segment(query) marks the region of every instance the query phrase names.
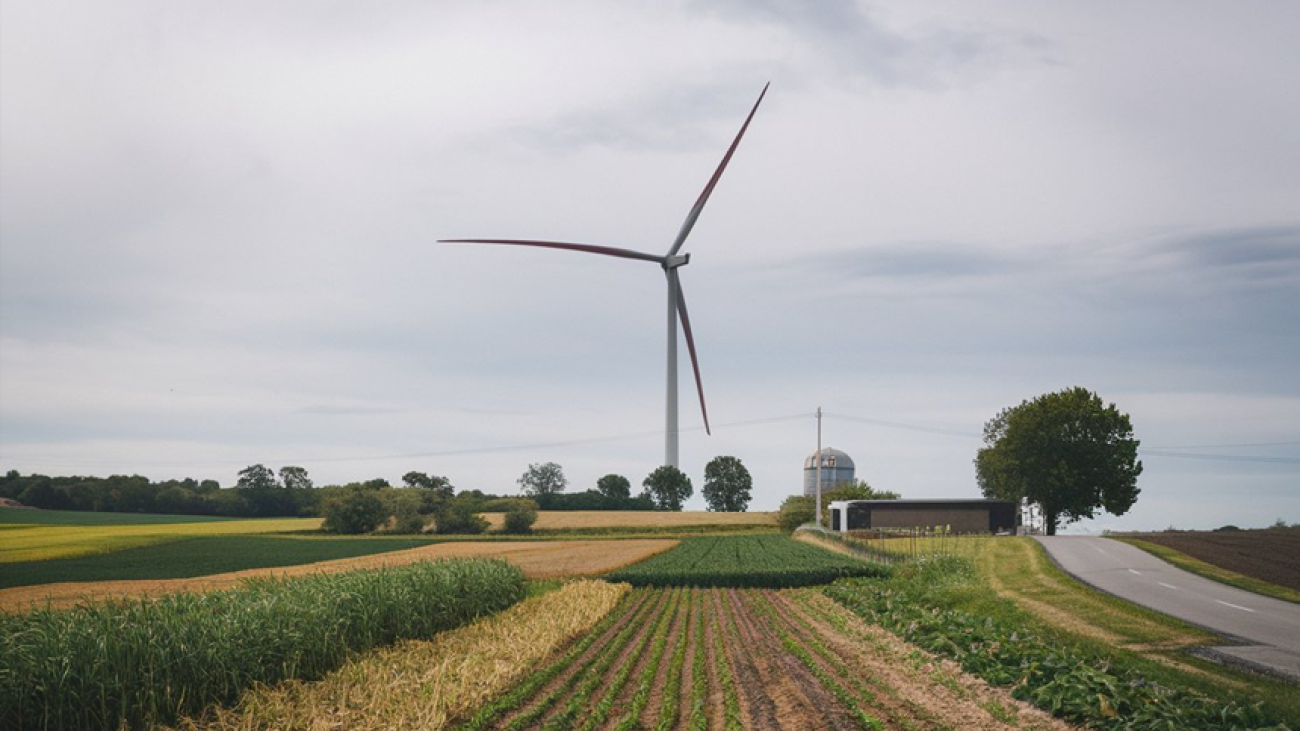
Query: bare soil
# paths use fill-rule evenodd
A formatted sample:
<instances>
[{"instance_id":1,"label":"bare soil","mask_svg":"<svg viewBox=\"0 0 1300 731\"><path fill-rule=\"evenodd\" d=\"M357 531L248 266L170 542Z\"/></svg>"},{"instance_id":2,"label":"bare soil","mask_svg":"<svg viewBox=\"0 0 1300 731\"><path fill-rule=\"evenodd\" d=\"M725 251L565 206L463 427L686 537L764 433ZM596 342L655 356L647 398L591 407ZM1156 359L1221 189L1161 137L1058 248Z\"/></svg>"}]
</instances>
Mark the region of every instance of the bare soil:
<instances>
[{"instance_id":1,"label":"bare soil","mask_svg":"<svg viewBox=\"0 0 1300 731\"><path fill-rule=\"evenodd\" d=\"M1155 533L1136 533L1129 536L1170 548L1210 564L1266 582L1300 591L1300 527L1229 531L1175 531Z\"/></svg>"}]
</instances>

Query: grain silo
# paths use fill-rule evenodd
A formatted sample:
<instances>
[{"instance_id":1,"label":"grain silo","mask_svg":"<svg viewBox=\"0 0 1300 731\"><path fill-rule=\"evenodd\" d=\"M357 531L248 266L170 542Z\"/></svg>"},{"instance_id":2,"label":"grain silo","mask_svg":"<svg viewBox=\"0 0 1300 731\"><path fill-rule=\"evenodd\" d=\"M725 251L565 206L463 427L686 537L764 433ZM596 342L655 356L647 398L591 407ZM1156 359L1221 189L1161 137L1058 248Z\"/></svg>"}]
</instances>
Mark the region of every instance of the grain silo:
<instances>
[{"instance_id":1,"label":"grain silo","mask_svg":"<svg viewBox=\"0 0 1300 731\"><path fill-rule=\"evenodd\" d=\"M823 493L833 489L838 485L852 481L855 476L855 465L851 457L842 451L831 448L820 449L821 472L821 488ZM817 481L818 452L814 452L804 462L804 485L803 494L807 497L814 497L816 493Z\"/></svg>"}]
</instances>

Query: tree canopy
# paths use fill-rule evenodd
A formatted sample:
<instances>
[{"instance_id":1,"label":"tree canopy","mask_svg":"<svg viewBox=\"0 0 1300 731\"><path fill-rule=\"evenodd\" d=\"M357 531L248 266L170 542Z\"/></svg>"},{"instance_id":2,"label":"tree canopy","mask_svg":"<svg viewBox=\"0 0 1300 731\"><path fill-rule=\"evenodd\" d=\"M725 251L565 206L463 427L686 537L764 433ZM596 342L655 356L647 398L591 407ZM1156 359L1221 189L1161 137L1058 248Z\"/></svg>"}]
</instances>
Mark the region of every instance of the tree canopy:
<instances>
[{"instance_id":1,"label":"tree canopy","mask_svg":"<svg viewBox=\"0 0 1300 731\"><path fill-rule=\"evenodd\" d=\"M657 509L667 511L681 511L683 502L693 495L693 487L688 476L677 468L670 465L663 465L656 469L645 478L643 485L655 504Z\"/></svg>"},{"instance_id":2,"label":"tree canopy","mask_svg":"<svg viewBox=\"0 0 1300 731\"><path fill-rule=\"evenodd\" d=\"M629 498L631 494L630 480L622 475L610 473L600 478L597 482L597 489L601 494L611 498Z\"/></svg>"},{"instance_id":3,"label":"tree canopy","mask_svg":"<svg viewBox=\"0 0 1300 731\"><path fill-rule=\"evenodd\" d=\"M745 512L751 497L752 477L739 458L732 456L718 456L707 464L705 470L705 482L702 493L709 510L719 512Z\"/></svg>"},{"instance_id":4,"label":"tree canopy","mask_svg":"<svg viewBox=\"0 0 1300 731\"><path fill-rule=\"evenodd\" d=\"M524 474L517 480L525 494L535 496L553 494L562 492L568 484L560 465L554 462L550 462L543 464L530 464Z\"/></svg>"},{"instance_id":5,"label":"tree canopy","mask_svg":"<svg viewBox=\"0 0 1300 731\"><path fill-rule=\"evenodd\" d=\"M1095 515L1098 509L1120 516L1134 504L1140 491L1135 482L1143 469L1129 416L1118 411L1114 404L1104 405L1100 397L1084 388L1076 387L1044 395L1004 410L984 425L985 447L980 449L975 460L978 482L985 497L1036 503L1041 507L1048 535L1055 535L1058 526Z\"/></svg>"}]
</instances>

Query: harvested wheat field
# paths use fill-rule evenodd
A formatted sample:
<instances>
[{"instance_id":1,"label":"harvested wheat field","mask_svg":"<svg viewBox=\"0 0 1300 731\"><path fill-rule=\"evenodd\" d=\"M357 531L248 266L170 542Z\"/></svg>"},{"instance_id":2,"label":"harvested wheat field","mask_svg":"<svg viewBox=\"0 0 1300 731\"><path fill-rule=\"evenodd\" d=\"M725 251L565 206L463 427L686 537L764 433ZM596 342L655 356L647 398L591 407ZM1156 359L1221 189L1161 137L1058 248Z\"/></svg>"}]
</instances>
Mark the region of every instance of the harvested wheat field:
<instances>
[{"instance_id":1,"label":"harvested wheat field","mask_svg":"<svg viewBox=\"0 0 1300 731\"><path fill-rule=\"evenodd\" d=\"M254 569L186 579L61 583L0 589L0 611L13 612L26 610L35 606L66 607L85 601L156 595L186 591L201 592L231 588L246 578L258 576L288 576L402 565L418 561L457 557L485 557L502 558L520 567L529 578L538 579L602 574L667 550L679 543L671 539L638 539L613 541L446 542L401 551L285 567Z\"/></svg>"},{"instance_id":2,"label":"harvested wheat field","mask_svg":"<svg viewBox=\"0 0 1300 731\"><path fill-rule=\"evenodd\" d=\"M539 511L537 520L532 527L536 530L586 530L606 528L642 528L649 529L718 526L734 527L739 526L776 527L777 512L738 512L734 513L695 511L673 512L647 511ZM483 517L488 520L493 529L499 529L504 523L504 513L483 513Z\"/></svg>"}]
</instances>

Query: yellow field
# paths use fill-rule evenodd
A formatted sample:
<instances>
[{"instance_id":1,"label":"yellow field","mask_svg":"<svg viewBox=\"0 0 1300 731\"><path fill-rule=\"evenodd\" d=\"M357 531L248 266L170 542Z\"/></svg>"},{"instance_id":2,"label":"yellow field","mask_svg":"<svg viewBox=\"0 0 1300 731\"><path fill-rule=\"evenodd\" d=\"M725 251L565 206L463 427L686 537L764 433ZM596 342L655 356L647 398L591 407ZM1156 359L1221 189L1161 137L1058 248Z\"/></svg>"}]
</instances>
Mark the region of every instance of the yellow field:
<instances>
[{"instance_id":1,"label":"yellow field","mask_svg":"<svg viewBox=\"0 0 1300 731\"><path fill-rule=\"evenodd\" d=\"M166 542L188 537L272 533L319 529L321 518L277 518L266 519L163 524L93 526L57 526L37 525L9 526L0 530L0 564L27 561L67 558Z\"/></svg>"},{"instance_id":2,"label":"yellow field","mask_svg":"<svg viewBox=\"0 0 1300 731\"><path fill-rule=\"evenodd\" d=\"M283 577L401 565L418 561L462 557L484 557L501 558L520 567L529 579L542 579L600 575L670 549L679 543L673 539L635 539L614 541L593 539L557 541L493 541L437 543L411 549L293 566L251 569L202 577L175 579L60 583L18 587L0 590L0 612L20 612L35 606L66 607L85 601L156 595L186 591L201 592L234 588L247 578L258 576L276 576Z\"/></svg>"},{"instance_id":3,"label":"yellow field","mask_svg":"<svg viewBox=\"0 0 1300 731\"><path fill-rule=\"evenodd\" d=\"M701 526L741 526L776 527L777 512L756 512L728 513L697 511L675 512L639 511L540 511L534 529L545 530L616 528L671 528ZM484 513L483 517L488 520L493 529L499 529L504 523L504 513Z\"/></svg>"}]
</instances>

